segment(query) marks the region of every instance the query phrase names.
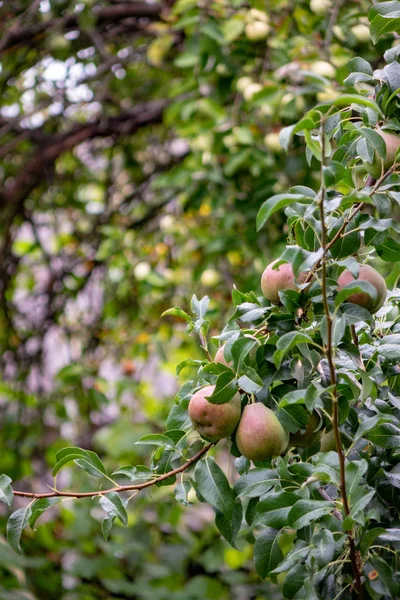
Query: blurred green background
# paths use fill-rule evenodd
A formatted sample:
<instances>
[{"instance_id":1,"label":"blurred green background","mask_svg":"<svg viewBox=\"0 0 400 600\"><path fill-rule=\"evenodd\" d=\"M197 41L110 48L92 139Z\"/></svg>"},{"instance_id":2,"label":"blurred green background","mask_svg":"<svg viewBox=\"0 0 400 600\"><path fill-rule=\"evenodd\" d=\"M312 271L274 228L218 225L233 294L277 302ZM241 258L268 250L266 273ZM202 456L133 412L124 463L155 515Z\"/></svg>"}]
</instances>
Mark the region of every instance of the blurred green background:
<instances>
[{"instance_id":1,"label":"blurred green background","mask_svg":"<svg viewBox=\"0 0 400 600\"><path fill-rule=\"evenodd\" d=\"M145 433L162 431L177 388L190 376L190 368L175 376L175 366L185 358L202 358L201 351L178 320L159 317L170 306L188 307L192 294L211 296L211 334L216 334L229 312L232 286L260 293L259 278L266 264L281 253L288 235L283 214L277 216L256 236L255 215L263 200L295 185L316 186L320 173L308 166L300 140L287 156L278 144L279 129L298 120L309 107L340 94L348 60L360 54L378 68L383 46L370 43L366 16L370 1L341 3L328 0L205 1L188 0L145 2L43 0L0 2L0 83L2 94L0 113L0 272L0 471L18 482L19 489L43 490L53 482L50 475L56 450L72 444L97 451L110 469L122 464L147 464L149 450L133 443ZM193 499L187 508L175 501L172 487L163 487L139 494L131 504L129 528L115 525L108 543L101 538L101 511L89 501L67 501L53 509L51 523L44 514L34 533L28 530L23 539L24 556L16 556L0 535L0 599L83 600L122 598L184 600L280 598L275 585L259 580L251 563L251 549L243 539L239 551L228 546L214 529L212 508ZM65 488L90 490L94 481L70 468L59 482ZM233 471L227 451L222 447L219 458L228 473ZM4 532L5 512L0 505L0 531Z\"/></svg>"}]
</instances>

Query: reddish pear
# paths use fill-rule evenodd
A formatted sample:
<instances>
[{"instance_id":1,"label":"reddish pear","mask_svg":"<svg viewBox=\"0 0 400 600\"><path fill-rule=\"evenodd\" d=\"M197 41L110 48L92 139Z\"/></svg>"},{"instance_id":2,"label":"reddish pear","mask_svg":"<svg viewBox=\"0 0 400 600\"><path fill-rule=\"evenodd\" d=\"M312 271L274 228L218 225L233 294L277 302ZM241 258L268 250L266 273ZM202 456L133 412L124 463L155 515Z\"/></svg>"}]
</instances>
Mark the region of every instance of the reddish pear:
<instances>
[{"instance_id":1,"label":"reddish pear","mask_svg":"<svg viewBox=\"0 0 400 600\"><path fill-rule=\"evenodd\" d=\"M202 438L210 442L216 442L221 439L228 437L234 432L240 419L241 411L241 404L240 395L236 394L228 403L218 405L210 403L206 398L212 395L216 386L206 386L195 393L192 397L189 403L188 412L194 428L198 431Z\"/></svg>"},{"instance_id":2,"label":"reddish pear","mask_svg":"<svg viewBox=\"0 0 400 600\"><path fill-rule=\"evenodd\" d=\"M364 162L365 168L370 175L377 179L393 165L395 161L396 154L400 146L400 136L396 134L377 128L377 132L383 139L386 146L386 158L383 160L375 150L373 163Z\"/></svg>"},{"instance_id":3,"label":"reddish pear","mask_svg":"<svg viewBox=\"0 0 400 600\"><path fill-rule=\"evenodd\" d=\"M214 362L223 364L224 365L228 367L231 367L232 363L230 362L228 363L224 355L225 344L219 348L215 356L214 361Z\"/></svg>"},{"instance_id":4,"label":"reddish pear","mask_svg":"<svg viewBox=\"0 0 400 600\"><path fill-rule=\"evenodd\" d=\"M375 287L377 294L376 300L373 300L366 292L357 292L349 296L346 301L359 305L367 309L372 313L377 312L385 302L387 290L386 283L384 279L374 268L365 264L360 266L358 279L354 277L350 271L346 269L341 274L338 279L338 286L339 291L351 282L359 280L368 282Z\"/></svg>"},{"instance_id":5,"label":"reddish pear","mask_svg":"<svg viewBox=\"0 0 400 600\"><path fill-rule=\"evenodd\" d=\"M270 457L279 455L286 451L289 440L289 435L278 420L274 412L261 403L256 403L245 406L236 434L236 443L241 454L251 460L264 460Z\"/></svg>"},{"instance_id":6,"label":"reddish pear","mask_svg":"<svg viewBox=\"0 0 400 600\"><path fill-rule=\"evenodd\" d=\"M277 305L281 303L279 296L279 290L297 290L298 286L295 281L292 265L289 263L283 263L276 269L272 268L279 260L275 260L267 266L262 275L261 280L261 286L263 294L271 303ZM298 280L299 283L303 283L306 277L306 273L300 273Z\"/></svg>"}]
</instances>

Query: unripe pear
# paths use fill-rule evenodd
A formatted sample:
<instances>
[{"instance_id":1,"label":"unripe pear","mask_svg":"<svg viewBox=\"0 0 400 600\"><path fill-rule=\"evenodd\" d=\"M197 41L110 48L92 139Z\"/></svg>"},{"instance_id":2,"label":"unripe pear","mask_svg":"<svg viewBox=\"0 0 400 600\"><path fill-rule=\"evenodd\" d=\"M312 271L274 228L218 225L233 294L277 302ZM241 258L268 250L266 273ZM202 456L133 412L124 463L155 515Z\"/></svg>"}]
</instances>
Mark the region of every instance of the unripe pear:
<instances>
[{"instance_id":1,"label":"unripe pear","mask_svg":"<svg viewBox=\"0 0 400 600\"><path fill-rule=\"evenodd\" d=\"M200 280L201 284L207 287L213 287L219 283L220 281L220 275L218 271L214 269L210 268L211 269L206 269L202 274Z\"/></svg>"},{"instance_id":2,"label":"unripe pear","mask_svg":"<svg viewBox=\"0 0 400 600\"><path fill-rule=\"evenodd\" d=\"M324 433L321 438L320 449L321 453L322 452L336 451L336 444L335 440L334 431L332 430Z\"/></svg>"},{"instance_id":3,"label":"unripe pear","mask_svg":"<svg viewBox=\"0 0 400 600\"><path fill-rule=\"evenodd\" d=\"M376 151L374 153L374 159L373 163L364 162L364 165L367 172L375 178L379 178L383 172L387 171L394 163L396 154L400 146L400 137L396 134L385 131L378 128L376 130L383 139L386 146L386 157L384 160L378 155Z\"/></svg>"},{"instance_id":4,"label":"unripe pear","mask_svg":"<svg viewBox=\"0 0 400 600\"><path fill-rule=\"evenodd\" d=\"M320 451L323 452L336 451L336 444L335 437L333 429L328 432L324 432L321 438L320 447ZM346 435L341 434L341 442L344 447L347 448L352 444L350 440Z\"/></svg>"},{"instance_id":5,"label":"unripe pear","mask_svg":"<svg viewBox=\"0 0 400 600\"><path fill-rule=\"evenodd\" d=\"M151 271L151 267L149 263L145 262L139 262L135 267L133 272L136 279L140 281L141 281L145 280L150 273Z\"/></svg>"},{"instance_id":6,"label":"unripe pear","mask_svg":"<svg viewBox=\"0 0 400 600\"><path fill-rule=\"evenodd\" d=\"M373 314L378 311L385 302L387 290L386 283L384 279L374 268L366 264L364 264L359 266L359 275L357 280L348 269L344 270L338 278L338 286L339 291L351 282L359 280L368 282L375 287L377 294L376 300L374 300L365 292L357 292L349 296L346 301L363 307Z\"/></svg>"},{"instance_id":7,"label":"unripe pear","mask_svg":"<svg viewBox=\"0 0 400 600\"><path fill-rule=\"evenodd\" d=\"M188 408L188 413L194 427L204 440L211 442L216 442L221 439L228 437L234 432L240 419L241 411L241 401L238 393L227 403L218 405L210 403L206 398L211 396L216 386L206 386L195 393L190 400Z\"/></svg>"},{"instance_id":8,"label":"unripe pear","mask_svg":"<svg viewBox=\"0 0 400 600\"><path fill-rule=\"evenodd\" d=\"M250 85L254 83L252 78L247 76L243 76L239 78L238 79L236 83L236 88L239 92L243 93L246 88Z\"/></svg>"},{"instance_id":9,"label":"unripe pear","mask_svg":"<svg viewBox=\"0 0 400 600\"><path fill-rule=\"evenodd\" d=\"M324 77L333 79L336 75L336 70L333 65L332 65L326 61L316 61L311 63L308 69L315 74Z\"/></svg>"},{"instance_id":10,"label":"unripe pear","mask_svg":"<svg viewBox=\"0 0 400 600\"><path fill-rule=\"evenodd\" d=\"M253 97L263 89L263 86L259 83L250 83L243 91L243 95L246 101L250 101Z\"/></svg>"},{"instance_id":11,"label":"unripe pear","mask_svg":"<svg viewBox=\"0 0 400 600\"><path fill-rule=\"evenodd\" d=\"M251 460L264 460L270 457L277 456L285 452L287 448L289 440L289 435L278 420L274 412L261 403L256 403L245 406L236 434L236 443L242 455Z\"/></svg>"},{"instance_id":12,"label":"unripe pear","mask_svg":"<svg viewBox=\"0 0 400 600\"><path fill-rule=\"evenodd\" d=\"M317 15L325 15L332 7L332 5L331 0L310 0L310 8L313 13Z\"/></svg>"},{"instance_id":13,"label":"unripe pear","mask_svg":"<svg viewBox=\"0 0 400 600\"><path fill-rule=\"evenodd\" d=\"M264 12L258 9L253 8L248 11L248 12L246 16L246 21L248 22L259 21L268 22L269 19L267 14Z\"/></svg>"},{"instance_id":14,"label":"unripe pear","mask_svg":"<svg viewBox=\"0 0 400 600\"><path fill-rule=\"evenodd\" d=\"M251 41L260 41L266 38L270 30L270 26L266 22L262 21L253 21L255 22L248 23L245 27L245 33L247 38Z\"/></svg>"},{"instance_id":15,"label":"unripe pear","mask_svg":"<svg viewBox=\"0 0 400 600\"><path fill-rule=\"evenodd\" d=\"M272 152L277 153L281 153L282 151L283 150L279 140L279 133L277 132L269 132L264 138L264 142L267 148L269 148Z\"/></svg>"},{"instance_id":16,"label":"unripe pear","mask_svg":"<svg viewBox=\"0 0 400 600\"><path fill-rule=\"evenodd\" d=\"M282 290L297 290L299 286L295 283L293 269L291 263L284 263L279 266L277 270L272 267L279 261L275 260L267 266L262 275L261 280L261 286L264 296L272 303L277 305L280 304L279 291ZM300 273L298 279L299 283L303 283L306 277L306 273Z\"/></svg>"},{"instance_id":17,"label":"unripe pear","mask_svg":"<svg viewBox=\"0 0 400 600\"><path fill-rule=\"evenodd\" d=\"M316 444L320 440L323 433L323 429L320 429L321 420L317 412L313 412L309 417L307 425L303 432L300 431L290 435L290 439L289 444L296 447L310 447Z\"/></svg>"},{"instance_id":18,"label":"unripe pear","mask_svg":"<svg viewBox=\"0 0 400 600\"><path fill-rule=\"evenodd\" d=\"M358 42L363 43L369 42L371 38L370 33L369 27L368 25L363 23L359 23L351 28L351 31L355 37Z\"/></svg>"}]
</instances>

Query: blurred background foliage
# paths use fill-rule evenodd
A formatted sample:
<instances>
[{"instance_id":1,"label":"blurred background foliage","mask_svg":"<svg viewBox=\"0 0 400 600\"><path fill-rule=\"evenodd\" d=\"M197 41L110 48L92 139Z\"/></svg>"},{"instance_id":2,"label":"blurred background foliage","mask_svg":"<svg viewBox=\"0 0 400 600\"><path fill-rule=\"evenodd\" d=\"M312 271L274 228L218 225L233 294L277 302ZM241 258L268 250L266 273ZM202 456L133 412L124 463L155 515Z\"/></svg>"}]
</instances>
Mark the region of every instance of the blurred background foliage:
<instances>
[{"instance_id":1,"label":"blurred background foliage","mask_svg":"<svg viewBox=\"0 0 400 600\"><path fill-rule=\"evenodd\" d=\"M309 107L340 94L350 58L360 55L378 68L383 48L371 45L366 17L370 1L290 0L168 0L144 3L135 1L3 0L0 4L0 84L2 95L0 114L0 349L0 470L19 482L18 488L41 490L52 483L50 472L56 451L67 444L96 449L108 465L147 463L149 451L133 444L144 433L161 431L179 385L174 368L184 357L201 358L201 351L179 323L159 315L173 304L188 307L192 294L211 296L211 334L217 334L223 318L230 313L231 286L259 292L259 275L267 263L281 253L288 233L280 214L256 237L254 216L264 199L297 184L315 187L320 173L308 167L300 143L286 156L277 142L279 129L298 120ZM250 547L233 550L217 535L210 506L196 504L183 508L173 497L172 488L162 487L138 496L132 504L129 529L115 526L109 542L102 541L98 515L89 501L62 503L55 523L39 522L37 533L24 535L24 556L16 556L0 537L0 598L5 600L40 599L84 600L118 598L186 600L280 598L273 585L259 580L252 567ZM91 490L88 477L69 469L62 483L67 488ZM220 459L229 471L229 458L222 448ZM178 379L191 376L187 369Z\"/></svg>"}]
</instances>

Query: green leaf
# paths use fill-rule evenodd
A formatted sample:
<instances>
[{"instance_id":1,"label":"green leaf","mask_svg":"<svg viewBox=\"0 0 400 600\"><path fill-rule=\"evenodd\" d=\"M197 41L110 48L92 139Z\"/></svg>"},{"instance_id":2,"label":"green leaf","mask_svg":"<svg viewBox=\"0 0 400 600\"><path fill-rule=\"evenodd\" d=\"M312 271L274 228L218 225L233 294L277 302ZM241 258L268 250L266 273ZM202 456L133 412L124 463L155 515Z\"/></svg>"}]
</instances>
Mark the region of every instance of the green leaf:
<instances>
[{"instance_id":1,"label":"green leaf","mask_svg":"<svg viewBox=\"0 0 400 600\"><path fill-rule=\"evenodd\" d=\"M400 9L394 9L394 13L390 14L376 14L372 8L369 14L369 19L372 20L370 27L370 31L371 37L375 44L384 34L392 32L396 32L400 30L400 15L398 11ZM392 5L397 3L383 2L378 4L378 9L380 9L382 5Z\"/></svg>"},{"instance_id":2,"label":"green leaf","mask_svg":"<svg viewBox=\"0 0 400 600\"><path fill-rule=\"evenodd\" d=\"M310 271L321 257L322 255L322 248L314 252L310 252L301 247L288 245L285 250L276 263L276 267L279 267L280 261L284 262L288 262L292 265L293 271L297 278L301 272Z\"/></svg>"},{"instance_id":3,"label":"green leaf","mask_svg":"<svg viewBox=\"0 0 400 600\"><path fill-rule=\"evenodd\" d=\"M332 329L332 341L334 347L338 346L342 340L344 336L346 328L346 319L344 315L339 316L341 317L335 317L333 322Z\"/></svg>"},{"instance_id":4,"label":"green leaf","mask_svg":"<svg viewBox=\"0 0 400 600\"><path fill-rule=\"evenodd\" d=\"M97 477L102 477L106 475L106 470L104 465L97 455L97 454L91 451L87 451L87 458L79 458L75 460L75 463L82 468L91 475Z\"/></svg>"},{"instance_id":5,"label":"green leaf","mask_svg":"<svg viewBox=\"0 0 400 600\"><path fill-rule=\"evenodd\" d=\"M393 238L389 238L384 242L376 246L375 247L377 253L379 257L383 260L387 262L400 262L400 243Z\"/></svg>"},{"instance_id":6,"label":"green leaf","mask_svg":"<svg viewBox=\"0 0 400 600\"><path fill-rule=\"evenodd\" d=\"M34 529L35 524L39 517L48 509L62 501L61 497L56 497L52 498L42 498L35 501L31 506L31 514L29 518L29 523L31 528Z\"/></svg>"},{"instance_id":7,"label":"green leaf","mask_svg":"<svg viewBox=\"0 0 400 600\"><path fill-rule=\"evenodd\" d=\"M238 382L239 388L243 389L246 393L251 394L257 394L262 390L263 386L263 382L255 370L247 366L245 369L244 374L239 378Z\"/></svg>"},{"instance_id":8,"label":"green leaf","mask_svg":"<svg viewBox=\"0 0 400 600\"><path fill-rule=\"evenodd\" d=\"M210 300L208 296L204 296L201 300L198 300L197 296L194 294L192 297L190 305L193 312L199 319L203 319L207 312Z\"/></svg>"},{"instance_id":9,"label":"green leaf","mask_svg":"<svg viewBox=\"0 0 400 600\"><path fill-rule=\"evenodd\" d=\"M389 423L385 423L378 426L364 435L364 437L376 445L385 448L396 448L400 447L400 429L394 425Z\"/></svg>"},{"instance_id":10,"label":"green leaf","mask_svg":"<svg viewBox=\"0 0 400 600\"><path fill-rule=\"evenodd\" d=\"M332 513L334 507L333 503L325 501L303 500L299 500L291 509L288 516L288 525L297 530L307 526L321 518L321 517Z\"/></svg>"},{"instance_id":11,"label":"green leaf","mask_svg":"<svg viewBox=\"0 0 400 600\"><path fill-rule=\"evenodd\" d=\"M361 554L363 558L376 538L386 531L383 527L376 527L364 533L363 534L360 541L360 546L359 544Z\"/></svg>"},{"instance_id":12,"label":"green leaf","mask_svg":"<svg viewBox=\"0 0 400 600\"><path fill-rule=\"evenodd\" d=\"M116 517L111 515L108 515L108 516L104 518L101 525L101 529L104 540L107 541L114 522Z\"/></svg>"},{"instance_id":13,"label":"green leaf","mask_svg":"<svg viewBox=\"0 0 400 600\"><path fill-rule=\"evenodd\" d=\"M384 160L386 157L387 148L386 150L386 144L382 136L374 130L370 128L361 127L358 131L367 141L373 148L380 158Z\"/></svg>"},{"instance_id":14,"label":"green leaf","mask_svg":"<svg viewBox=\"0 0 400 600\"><path fill-rule=\"evenodd\" d=\"M391 529L386 529L384 533L379 534L379 538L384 541L395 542L400 542L400 528L389 528Z\"/></svg>"},{"instance_id":15,"label":"green leaf","mask_svg":"<svg viewBox=\"0 0 400 600\"><path fill-rule=\"evenodd\" d=\"M163 447L171 448L175 448L175 443L167 436L163 434L148 434L142 437L134 444L153 445Z\"/></svg>"},{"instance_id":16,"label":"green leaf","mask_svg":"<svg viewBox=\"0 0 400 600\"><path fill-rule=\"evenodd\" d=\"M242 523L243 515L243 510L241 502L235 502L234 507L231 518L226 518L222 513L217 511L215 521L217 527L225 539L235 548L235 540L239 532Z\"/></svg>"},{"instance_id":17,"label":"green leaf","mask_svg":"<svg viewBox=\"0 0 400 600\"><path fill-rule=\"evenodd\" d=\"M256 509L258 513L262 513L262 524L278 529L285 527L287 523L287 518L292 506L297 502L299 498L296 494L289 492L279 492L270 494L258 503Z\"/></svg>"},{"instance_id":18,"label":"green leaf","mask_svg":"<svg viewBox=\"0 0 400 600\"><path fill-rule=\"evenodd\" d=\"M312 556L313 556L318 565L323 566L329 563L333 560L335 549L335 543L332 532L325 528L324 528L319 531L313 535L312 540L312 544L314 548L312 552Z\"/></svg>"},{"instance_id":19,"label":"green leaf","mask_svg":"<svg viewBox=\"0 0 400 600\"><path fill-rule=\"evenodd\" d=\"M343 94L338 98L334 100L331 104L338 107L343 106L361 105L371 109L377 113L381 116L384 116L380 108L376 102L368 98L354 94Z\"/></svg>"},{"instance_id":20,"label":"green leaf","mask_svg":"<svg viewBox=\"0 0 400 600\"><path fill-rule=\"evenodd\" d=\"M139 465L134 467L130 466L122 466L120 467L112 473L112 477L118 476L122 476L128 478L131 482L136 483L140 483L145 482L150 480L154 477L152 472L147 466Z\"/></svg>"},{"instance_id":21,"label":"green leaf","mask_svg":"<svg viewBox=\"0 0 400 600\"><path fill-rule=\"evenodd\" d=\"M175 486L174 491L174 496L177 501L185 506L188 506L189 502L188 501L188 493L189 493L191 489L191 485L189 481L183 481Z\"/></svg>"},{"instance_id":22,"label":"green leaf","mask_svg":"<svg viewBox=\"0 0 400 600\"><path fill-rule=\"evenodd\" d=\"M27 506L26 508L21 508L16 511L12 513L7 522L6 530L7 538L8 542L12 548L16 553L21 554L20 542L23 529L28 525L29 520L31 513L31 507Z\"/></svg>"},{"instance_id":23,"label":"green leaf","mask_svg":"<svg viewBox=\"0 0 400 600\"><path fill-rule=\"evenodd\" d=\"M384 559L378 556L371 556L365 565L364 572L366 574L369 587L377 593L380 598L384 597L387 598L398 598L400 591L398 581L393 572L393 567L388 564ZM374 576L369 578L369 573L373 572Z\"/></svg>"},{"instance_id":24,"label":"green leaf","mask_svg":"<svg viewBox=\"0 0 400 600\"><path fill-rule=\"evenodd\" d=\"M277 417L281 423L284 428L291 433L295 433L307 426L309 415L305 408L300 405L293 405L279 406L277 413Z\"/></svg>"},{"instance_id":25,"label":"green leaf","mask_svg":"<svg viewBox=\"0 0 400 600\"><path fill-rule=\"evenodd\" d=\"M318 126L320 119L320 114L316 111L312 110L307 113L300 121L293 125L291 125L282 129L279 134L279 140L282 147L285 151L288 151L289 146L294 135L302 131L316 128Z\"/></svg>"},{"instance_id":26,"label":"green leaf","mask_svg":"<svg viewBox=\"0 0 400 600\"><path fill-rule=\"evenodd\" d=\"M241 370L244 361L254 347L259 344L257 340L247 337L241 337L235 341L230 348L234 366L237 372Z\"/></svg>"},{"instance_id":27,"label":"green leaf","mask_svg":"<svg viewBox=\"0 0 400 600\"><path fill-rule=\"evenodd\" d=\"M238 497L245 496L251 498L258 497L269 491L274 485L280 481L275 470L266 468L256 468L250 470L246 474L241 476L236 482L234 486L235 493Z\"/></svg>"},{"instance_id":28,"label":"green leaf","mask_svg":"<svg viewBox=\"0 0 400 600\"><path fill-rule=\"evenodd\" d=\"M297 593L302 587L304 583L306 578L309 579L309 575L306 569L303 564L296 564L290 569L285 578L282 588L282 593L286 599L294 598ZM309 600L309 596L307 596L307 600Z\"/></svg>"},{"instance_id":29,"label":"green leaf","mask_svg":"<svg viewBox=\"0 0 400 600\"><path fill-rule=\"evenodd\" d=\"M300 194L292 194L288 193L286 194L281 194L273 196L263 203L261 207L258 212L256 221L257 231L259 231L270 217L276 212L294 203L303 200L309 200L304 196Z\"/></svg>"},{"instance_id":30,"label":"green leaf","mask_svg":"<svg viewBox=\"0 0 400 600\"><path fill-rule=\"evenodd\" d=\"M3 474L0 477L0 501L5 503L10 507L13 501L13 492L12 488L10 484L12 480L7 475Z\"/></svg>"},{"instance_id":31,"label":"green leaf","mask_svg":"<svg viewBox=\"0 0 400 600\"><path fill-rule=\"evenodd\" d=\"M293 331L283 335L283 336L278 339L276 346L277 350L275 352L273 356L274 363L277 369L279 369L281 365L284 358L289 351L300 344L307 343L313 343L313 340L306 334L299 331Z\"/></svg>"},{"instance_id":32,"label":"green leaf","mask_svg":"<svg viewBox=\"0 0 400 600\"><path fill-rule=\"evenodd\" d=\"M353 294L358 293L366 293L371 297L373 301L376 301L377 295L377 291L375 287L370 283L364 280L355 280L344 286L342 290L337 293L335 300L335 307L337 307L348 298Z\"/></svg>"},{"instance_id":33,"label":"green leaf","mask_svg":"<svg viewBox=\"0 0 400 600\"><path fill-rule=\"evenodd\" d=\"M212 404L216 404L220 405L228 402L234 397L238 390L238 386L237 381L233 372L231 371L225 371L217 377L215 388L211 396L205 398Z\"/></svg>"},{"instance_id":34,"label":"green leaf","mask_svg":"<svg viewBox=\"0 0 400 600\"><path fill-rule=\"evenodd\" d=\"M114 492L111 492L106 495L101 496L99 501L101 506L110 516L119 518L122 524L126 526L128 523L128 516L126 510L118 493Z\"/></svg>"},{"instance_id":35,"label":"green leaf","mask_svg":"<svg viewBox=\"0 0 400 600\"><path fill-rule=\"evenodd\" d=\"M390 415L375 415L375 416L368 418L361 422L355 434L354 439L356 441L364 437L366 433L375 429L379 425L383 423L391 421Z\"/></svg>"},{"instance_id":36,"label":"green leaf","mask_svg":"<svg viewBox=\"0 0 400 600\"><path fill-rule=\"evenodd\" d=\"M359 72L373 76L373 71L371 65L364 58L360 57L355 57L349 61L347 65L349 72Z\"/></svg>"},{"instance_id":37,"label":"green leaf","mask_svg":"<svg viewBox=\"0 0 400 600\"><path fill-rule=\"evenodd\" d=\"M228 519L232 518L232 513L234 509L235 499L233 491L229 485L227 478L221 469L212 458L206 457L198 462L195 469L195 479L199 493L208 502Z\"/></svg>"},{"instance_id":38,"label":"green leaf","mask_svg":"<svg viewBox=\"0 0 400 600\"><path fill-rule=\"evenodd\" d=\"M187 322L192 322L192 318L184 311L180 308L178 307L174 307L165 311L161 314L161 318L165 316L174 316L182 318Z\"/></svg>"},{"instance_id":39,"label":"green leaf","mask_svg":"<svg viewBox=\"0 0 400 600\"><path fill-rule=\"evenodd\" d=\"M386 344L382 344L377 348L379 355L393 363L399 362L400 358L400 347L397 343L395 344L390 343Z\"/></svg>"},{"instance_id":40,"label":"green leaf","mask_svg":"<svg viewBox=\"0 0 400 600\"><path fill-rule=\"evenodd\" d=\"M196 367L198 368L203 365L206 365L207 363L206 361L190 359L186 359L177 365L176 370L176 375L179 375L184 368L191 367Z\"/></svg>"},{"instance_id":41,"label":"green leaf","mask_svg":"<svg viewBox=\"0 0 400 600\"><path fill-rule=\"evenodd\" d=\"M276 529L268 528L257 537L254 547L254 558L256 570L259 576L263 578L267 577L271 571L273 571L281 561L283 559L283 555L278 543L278 540L280 532Z\"/></svg>"},{"instance_id":42,"label":"green leaf","mask_svg":"<svg viewBox=\"0 0 400 600\"><path fill-rule=\"evenodd\" d=\"M365 492L362 496L355 504L351 506L351 510L350 515L354 520L357 520L357 516L362 512L363 512L370 502L376 493L375 490L372 490L368 492Z\"/></svg>"},{"instance_id":43,"label":"green leaf","mask_svg":"<svg viewBox=\"0 0 400 600\"><path fill-rule=\"evenodd\" d=\"M92 475L97 476L102 476L106 474L105 468L96 453L76 447L67 447L57 452L56 457L57 462L52 471L53 477L55 477L61 468L66 464L74 460L81 468L83 468Z\"/></svg>"}]
</instances>

